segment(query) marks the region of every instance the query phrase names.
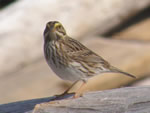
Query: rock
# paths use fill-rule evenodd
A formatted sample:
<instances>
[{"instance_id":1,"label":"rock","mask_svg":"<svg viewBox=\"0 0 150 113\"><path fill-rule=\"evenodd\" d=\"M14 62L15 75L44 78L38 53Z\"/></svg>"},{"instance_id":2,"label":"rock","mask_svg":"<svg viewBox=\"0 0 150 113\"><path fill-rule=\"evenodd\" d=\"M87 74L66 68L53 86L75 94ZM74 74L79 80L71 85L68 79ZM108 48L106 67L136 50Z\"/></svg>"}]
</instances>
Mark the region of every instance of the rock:
<instances>
[{"instance_id":1,"label":"rock","mask_svg":"<svg viewBox=\"0 0 150 113\"><path fill-rule=\"evenodd\" d=\"M41 104L36 106L33 113L67 113L65 112L70 113L146 113L150 112L150 107L149 109L150 103L150 98L148 95L150 92L150 88L146 87L136 87L134 88L124 88L106 91L100 92L95 92L89 93L80 98L76 99L64 100L60 101L56 101L54 104L48 103Z\"/></svg>"},{"instance_id":2,"label":"rock","mask_svg":"<svg viewBox=\"0 0 150 113\"><path fill-rule=\"evenodd\" d=\"M150 19L145 19L147 20L144 20L136 24L131 26L126 29L123 29L125 30L119 33L114 34L114 35L113 37L117 39L131 40L144 41L150 41L150 31L149 33L150 25Z\"/></svg>"},{"instance_id":3,"label":"rock","mask_svg":"<svg viewBox=\"0 0 150 113\"><path fill-rule=\"evenodd\" d=\"M126 88L121 88L103 91L92 92L85 94L81 97L76 99L69 99L53 101L49 101L54 98L53 97L38 99L29 100L17 102L10 103L2 105L0 105L0 112L3 113L67 113L83 113L81 112L88 113L149 113L150 111L150 95L149 97L150 91L150 87L128 87ZM36 107L33 106L37 105L36 106Z\"/></svg>"}]
</instances>

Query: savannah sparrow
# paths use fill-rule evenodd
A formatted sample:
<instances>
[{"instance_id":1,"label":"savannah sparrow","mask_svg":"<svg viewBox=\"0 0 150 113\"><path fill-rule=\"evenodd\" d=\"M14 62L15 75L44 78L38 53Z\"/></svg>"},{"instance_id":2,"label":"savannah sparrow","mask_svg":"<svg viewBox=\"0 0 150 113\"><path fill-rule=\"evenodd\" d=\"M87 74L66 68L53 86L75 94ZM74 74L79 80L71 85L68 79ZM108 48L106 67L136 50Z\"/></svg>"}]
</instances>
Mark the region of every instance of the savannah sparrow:
<instances>
[{"instance_id":1,"label":"savannah sparrow","mask_svg":"<svg viewBox=\"0 0 150 113\"><path fill-rule=\"evenodd\" d=\"M88 78L92 77L101 73L113 72L117 73L121 73L128 76L135 78L136 77L119 69L111 65L105 60L100 56L95 53L86 47L78 41L68 36L64 28L60 22L56 21L51 21L46 24L46 27L44 31L44 52L45 58L48 64L55 73L61 78L65 80L75 81L73 82L77 81L82 80L85 84L88 79ZM69 88L66 92L68 92Z\"/></svg>"}]
</instances>

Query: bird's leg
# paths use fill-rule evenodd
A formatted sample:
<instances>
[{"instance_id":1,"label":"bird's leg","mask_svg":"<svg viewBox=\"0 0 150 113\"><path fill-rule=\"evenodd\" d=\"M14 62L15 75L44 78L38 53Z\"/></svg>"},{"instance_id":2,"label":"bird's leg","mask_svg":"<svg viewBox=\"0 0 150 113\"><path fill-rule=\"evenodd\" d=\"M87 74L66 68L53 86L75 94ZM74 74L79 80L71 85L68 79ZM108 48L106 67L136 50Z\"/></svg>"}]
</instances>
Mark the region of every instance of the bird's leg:
<instances>
[{"instance_id":1,"label":"bird's leg","mask_svg":"<svg viewBox=\"0 0 150 113\"><path fill-rule=\"evenodd\" d=\"M86 83L88 81L84 80L78 80L76 81L63 93L59 95L54 95L57 97L53 100L56 100L64 97L65 95L70 94L74 94L73 98L76 98L81 96L80 92L83 87ZM75 93L76 94L72 93L67 93L80 81L82 81L83 82L80 87Z\"/></svg>"},{"instance_id":2,"label":"bird's leg","mask_svg":"<svg viewBox=\"0 0 150 113\"><path fill-rule=\"evenodd\" d=\"M75 94L73 93L68 93L73 87L75 84L78 84L76 83L80 81L78 80L74 82L66 91L61 94L57 95L56 94L54 99L50 99L53 100L59 100L63 98L65 97L63 96L66 96L68 94Z\"/></svg>"},{"instance_id":3,"label":"bird's leg","mask_svg":"<svg viewBox=\"0 0 150 113\"><path fill-rule=\"evenodd\" d=\"M82 84L78 90L76 91L74 96L73 97L73 98L77 98L81 96L83 94L80 92L85 85L87 81L86 80L82 80L83 83Z\"/></svg>"},{"instance_id":4,"label":"bird's leg","mask_svg":"<svg viewBox=\"0 0 150 113\"><path fill-rule=\"evenodd\" d=\"M62 95L64 95L68 93L73 87L76 83L77 84L80 80L75 81Z\"/></svg>"}]
</instances>

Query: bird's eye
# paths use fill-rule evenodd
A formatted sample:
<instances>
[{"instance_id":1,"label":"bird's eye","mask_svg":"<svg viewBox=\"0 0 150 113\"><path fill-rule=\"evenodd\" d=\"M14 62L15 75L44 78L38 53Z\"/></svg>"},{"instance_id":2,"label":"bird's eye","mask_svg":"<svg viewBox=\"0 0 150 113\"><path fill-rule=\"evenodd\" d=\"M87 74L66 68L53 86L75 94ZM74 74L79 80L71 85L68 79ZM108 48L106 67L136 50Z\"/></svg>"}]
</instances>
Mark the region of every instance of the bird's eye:
<instances>
[{"instance_id":1,"label":"bird's eye","mask_svg":"<svg viewBox=\"0 0 150 113\"><path fill-rule=\"evenodd\" d=\"M61 29L61 26L56 27L59 29Z\"/></svg>"}]
</instances>

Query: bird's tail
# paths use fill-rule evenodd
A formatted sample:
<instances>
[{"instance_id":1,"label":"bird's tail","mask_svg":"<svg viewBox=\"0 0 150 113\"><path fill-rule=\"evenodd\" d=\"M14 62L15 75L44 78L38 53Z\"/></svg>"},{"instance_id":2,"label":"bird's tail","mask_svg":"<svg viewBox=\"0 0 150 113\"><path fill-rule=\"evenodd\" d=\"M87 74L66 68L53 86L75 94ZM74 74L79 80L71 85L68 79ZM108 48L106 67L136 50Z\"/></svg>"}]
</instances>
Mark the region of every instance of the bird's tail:
<instances>
[{"instance_id":1,"label":"bird's tail","mask_svg":"<svg viewBox=\"0 0 150 113\"><path fill-rule=\"evenodd\" d=\"M127 73L115 67L111 66L110 69L111 72L120 73L124 74L125 75L129 76L133 78L136 78L134 75Z\"/></svg>"}]
</instances>

